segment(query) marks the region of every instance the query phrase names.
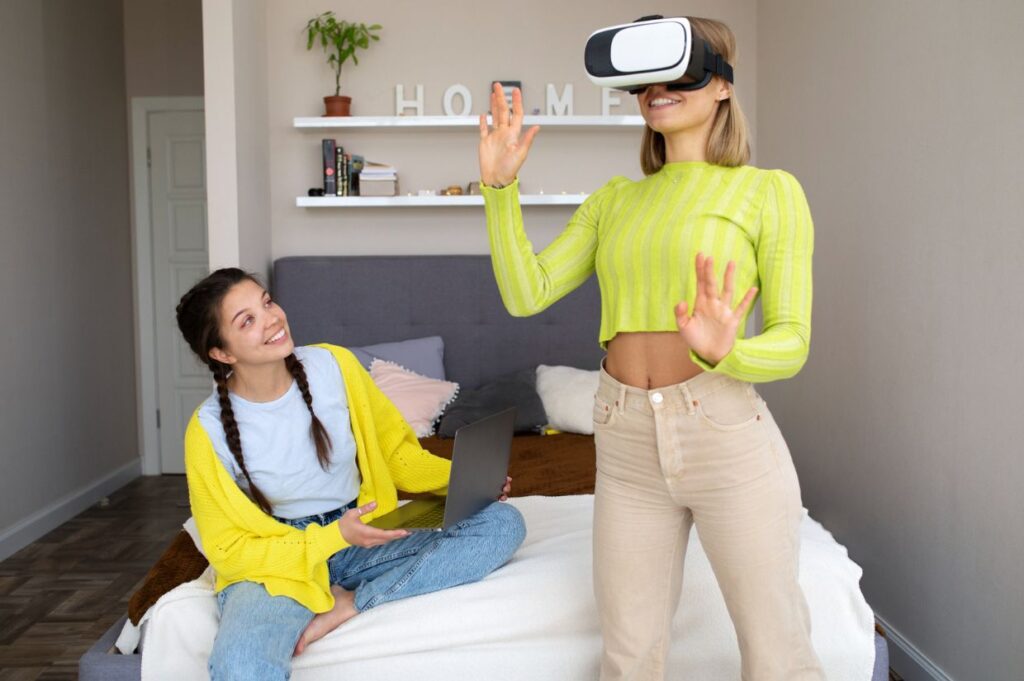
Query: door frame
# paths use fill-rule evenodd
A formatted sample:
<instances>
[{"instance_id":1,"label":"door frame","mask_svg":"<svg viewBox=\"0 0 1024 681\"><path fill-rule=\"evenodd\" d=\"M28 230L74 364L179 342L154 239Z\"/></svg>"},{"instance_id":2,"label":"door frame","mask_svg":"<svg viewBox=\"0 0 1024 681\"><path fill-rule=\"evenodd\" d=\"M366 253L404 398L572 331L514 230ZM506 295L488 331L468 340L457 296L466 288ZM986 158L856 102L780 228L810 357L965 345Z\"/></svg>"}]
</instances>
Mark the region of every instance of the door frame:
<instances>
[{"instance_id":1,"label":"door frame","mask_svg":"<svg viewBox=\"0 0 1024 681\"><path fill-rule=\"evenodd\" d=\"M150 198L148 132L150 114L177 111L205 111L204 97L131 97L130 101L131 113L131 135L129 143L131 157L132 235L132 263L135 345L136 391L138 441L143 475L161 475L159 434L157 424L158 397L152 251L152 227Z\"/></svg>"}]
</instances>

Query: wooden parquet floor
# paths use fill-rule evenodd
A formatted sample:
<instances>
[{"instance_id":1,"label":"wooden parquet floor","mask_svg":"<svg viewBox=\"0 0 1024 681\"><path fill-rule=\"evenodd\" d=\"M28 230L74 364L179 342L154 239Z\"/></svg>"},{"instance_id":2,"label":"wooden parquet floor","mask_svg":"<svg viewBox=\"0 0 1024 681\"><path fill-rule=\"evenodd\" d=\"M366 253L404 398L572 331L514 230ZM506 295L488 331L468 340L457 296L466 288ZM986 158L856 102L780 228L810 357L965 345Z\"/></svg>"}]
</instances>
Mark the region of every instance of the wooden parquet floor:
<instances>
[{"instance_id":1,"label":"wooden parquet floor","mask_svg":"<svg viewBox=\"0 0 1024 681\"><path fill-rule=\"evenodd\" d=\"M119 618L127 612L128 599L189 516L185 476L157 476L140 478L12 556L0 563L0 681L75 681L79 657Z\"/></svg>"}]
</instances>

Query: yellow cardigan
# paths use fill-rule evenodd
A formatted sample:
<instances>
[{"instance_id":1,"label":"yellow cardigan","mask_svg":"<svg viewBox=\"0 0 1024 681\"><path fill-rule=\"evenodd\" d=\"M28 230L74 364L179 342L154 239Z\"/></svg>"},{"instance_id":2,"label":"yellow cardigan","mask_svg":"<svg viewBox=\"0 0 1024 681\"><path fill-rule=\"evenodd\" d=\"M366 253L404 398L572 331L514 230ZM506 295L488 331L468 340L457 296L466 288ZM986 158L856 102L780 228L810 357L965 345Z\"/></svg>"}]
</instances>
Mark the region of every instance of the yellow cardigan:
<instances>
[{"instance_id":1,"label":"yellow cardigan","mask_svg":"<svg viewBox=\"0 0 1024 681\"><path fill-rule=\"evenodd\" d=\"M191 417L185 435L185 464L191 507L207 558L216 572L216 591L243 580L262 583L271 595L287 595L316 613L330 610L335 602L330 592L327 559L349 545L342 536L336 521L324 528L314 523L301 530L279 522L265 513L241 491L216 454L209 436L198 420L198 409ZM358 498L359 506L376 500L378 508L362 517L368 521L397 507L397 490L446 494L451 462L422 449L414 432L391 401L378 388L349 349L323 344L333 355L343 376L357 453L357 463L362 478Z\"/></svg>"}]
</instances>

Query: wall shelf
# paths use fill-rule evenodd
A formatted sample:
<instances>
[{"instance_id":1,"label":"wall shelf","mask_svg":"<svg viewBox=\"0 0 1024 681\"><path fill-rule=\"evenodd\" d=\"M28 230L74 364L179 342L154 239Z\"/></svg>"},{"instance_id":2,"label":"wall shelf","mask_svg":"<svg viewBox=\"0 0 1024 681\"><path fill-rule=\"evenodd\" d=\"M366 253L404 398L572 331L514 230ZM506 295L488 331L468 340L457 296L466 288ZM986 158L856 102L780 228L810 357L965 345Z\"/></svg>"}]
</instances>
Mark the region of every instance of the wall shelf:
<instances>
[{"instance_id":1,"label":"wall shelf","mask_svg":"<svg viewBox=\"0 0 1024 681\"><path fill-rule=\"evenodd\" d=\"M307 208L352 207L374 208L383 207L435 207L484 206L483 197L479 195L455 196L404 196L382 197L316 197L300 196L296 198L296 206ZM520 194L520 205L580 205L586 198L588 194Z\"/></svg>"},{"instance_id":2,"label":"wall shelf","mask_svg":"<svg viewBox=\"0 0 1024 681\"><path fill-rule=\"evenodd\" d=\"M361 116L339 117L294 117L294 127L304 129L462 129L479 127L479 119L475 116ZM643 127L643 117L638 115L601 116L594 115L578 116L536 116L526 115L523 124L526 128L533 125L554 126L568 129L591 130L601 130Z\"/></svg>"}]
</instances>

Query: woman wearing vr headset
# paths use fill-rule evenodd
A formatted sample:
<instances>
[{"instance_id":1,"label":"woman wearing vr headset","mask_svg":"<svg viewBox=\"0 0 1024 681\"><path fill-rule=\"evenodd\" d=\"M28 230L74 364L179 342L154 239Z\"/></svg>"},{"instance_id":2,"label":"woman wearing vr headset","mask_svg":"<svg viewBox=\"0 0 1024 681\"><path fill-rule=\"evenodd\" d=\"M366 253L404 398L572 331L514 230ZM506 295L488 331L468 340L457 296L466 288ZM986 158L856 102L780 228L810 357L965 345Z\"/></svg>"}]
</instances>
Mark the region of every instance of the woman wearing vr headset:
<instances>
[{"instance_id":1,"label":"woman wearing vr headset","mask_svg":"<svg viewBox=\"0 0 1024 681\"><path fill-rule=\"evenodd\" d=\"M810 341L812 222L802 188L788 172L750 167L747 125L731 85L736 40L728 27L716 20L644 18L636 26L655 28L619 45L641 62L667 30L689 42L687 73L668 82L644 82L643 77L621 77L613 86L635 93L646 124L641 149L642 181L616 176L582 203L559 238L536 256L525 233L518 198L518 174L539 128L523 131L521 94L514 91L511 113L497 85L491 95L492 126L481 115L479 159L493 265L503 302L515 317L538 313L597 273L602 294L601 344L606 350L594 405L597 474L595 494L594 577L604 643L601 679L663 679L673 617L679 601L688 535L695 523L737 632L744 681L817 681L826 678L811 644L809 610L797 579L802 505L798 479L784 438L753 384L792 377L806 361ZM602 63L615 71L611 36L628 25L605 30L593 56L588 42L587 65L592 79ZM745 320L760 290L764 315L762 333L745 338Z\"/></svg>"}]
</instances>

